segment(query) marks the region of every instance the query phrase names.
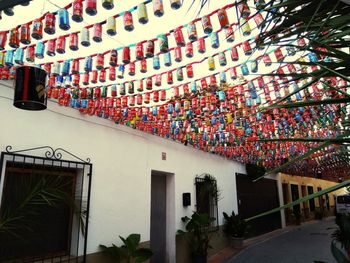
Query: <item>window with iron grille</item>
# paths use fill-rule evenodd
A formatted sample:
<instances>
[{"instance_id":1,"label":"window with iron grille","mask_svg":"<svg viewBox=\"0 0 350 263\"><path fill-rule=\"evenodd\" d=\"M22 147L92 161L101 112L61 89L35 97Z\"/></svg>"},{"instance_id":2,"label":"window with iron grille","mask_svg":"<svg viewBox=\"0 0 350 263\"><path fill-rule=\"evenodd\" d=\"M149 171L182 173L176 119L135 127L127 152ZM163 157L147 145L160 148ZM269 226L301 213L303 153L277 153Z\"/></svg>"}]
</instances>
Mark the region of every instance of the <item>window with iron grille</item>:
<instances>
[{"instance_id":1,"label":"window with iron grille","mask_svg":"<svg viewBox=\"0 0 350 263\"><path fill-rule=\"evenodd\" d=\"M219 191L217 187L217 183L216 178L208 174L203 174L195 178L196 194L196 209L198 213L205 213L212 217L216 219L208 227L208 231L213 231L218 230L219 226L218 225L218 207Z\"/></svg>"},{"instance_id":2,"label":"window with iron grille","mask_svg":"<svg viewBox=\"0 0 350 263\"><path fill-rule=\"evenodd\" d=\"M85 262L86 250L87 220L89 212L91 164L79 162L2 152L0 166L0 262L6 263L21 262L76 262L74 263ZM84 186L84 179L89 184Z\"/></svg>"}]
</instances>

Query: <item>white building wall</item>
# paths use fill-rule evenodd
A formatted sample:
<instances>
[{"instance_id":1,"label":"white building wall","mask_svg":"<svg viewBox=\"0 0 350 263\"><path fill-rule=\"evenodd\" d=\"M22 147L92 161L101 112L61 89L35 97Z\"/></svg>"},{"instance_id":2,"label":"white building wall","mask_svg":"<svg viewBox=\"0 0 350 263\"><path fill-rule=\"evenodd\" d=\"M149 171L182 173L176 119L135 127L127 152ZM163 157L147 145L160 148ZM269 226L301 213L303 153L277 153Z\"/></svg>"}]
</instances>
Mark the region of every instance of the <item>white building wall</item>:
<instances>
[{"instance_id":1,"label":"white building wall","mask_svg":"<svg viewBox=\"0 0 350 263\"><path fill-rule=\"evenodd\" d=\"M99 244L105 244L118 243L118 235L125 236L131 233L140 233L144 242L150 239L150 209L151 171L156 170L174 174L174 200L175 211L173 232L182 227L181 216L189 216L195 208L195 194L194 177L202 173L209 173L216 177L218 186L222 193L219 203L219 224L223 223L222 212L237 211L237 200L235 178L235 173L245 173L244 165L228 160L224 158L200 151L169 140L134 130L97 117L84 115L73 109L58 106L55 102L49 101L47 110L38 112L20 110L12 106L13 89L5 86L11 86L10 82L1 82L0 87L0 150L4 150L7 145L11 145L16 150L48 145L54 148L63 148L82 158L90 157L93 164L92 186L88 243L88 253L97 252ZM186 208L182 207L182 196L184 192L191 192L191 206ZM161 155L164 151L167 155L167 161L161 161Z\"/></svg>"}]
</instances>

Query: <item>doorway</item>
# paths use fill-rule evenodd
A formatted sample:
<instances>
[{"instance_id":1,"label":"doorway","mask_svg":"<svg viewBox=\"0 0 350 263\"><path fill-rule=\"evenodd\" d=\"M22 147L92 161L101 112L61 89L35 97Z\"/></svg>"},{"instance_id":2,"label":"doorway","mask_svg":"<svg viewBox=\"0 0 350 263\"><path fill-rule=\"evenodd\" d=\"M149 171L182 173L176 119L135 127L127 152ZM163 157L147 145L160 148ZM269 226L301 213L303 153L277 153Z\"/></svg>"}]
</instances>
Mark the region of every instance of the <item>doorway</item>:
<instances>
[{"instance_id":1,"label":"doorway","mask_svg":"<svg viewBox=\"0 0 350 263\"><path fill-rule=\"evenodd\" d=\"M292 184L291 185L291 189L292 201L295 201L299 199L299 192L298 185ZM293 214L296 215L300 215L301 213L300 208L300 204L298 204L293 206Z\"/></svg>"},{"instance_id":2,"label":"doorway","mask_svg":"<svg viewBox=\"0 0 350 263\"><path fill-rule=\"evenodd\" d=\"M175 211L175 202L174 204L175 197L174 174L156 171L152 171L151 176L151 217L150 240L150 246L154 254L151 259L151 263L175 263Z\"/></svg>"},{"instance_id":3,"label":"doorway","mask_svg":"<svg viewBox=\"0 0 350 263\"><path fill-rule=\"evenodd\" d=\"M324 208L324 200L322 195L318 197L319 207L322 211ZM322 190L322 188L321 187L317 187L317 192L323 191Z\"/></svg>"},{"instance_id":4,"label":"doorway","mask_svg":"<svg viewBox=\"0 0 350 263\"><path fill-rule=\"evenodd\" d=\"M253 183L252 179L246 175L237 173L236 174L237 193L238 203L238 213L244 218L248 218L270 210L280 206L279 200L278 189L276 180L268 179L265 178ZM251 237L272 231L281 227L281 212L277 212L272 214L261 217L251 221L247 236Z\"/></svg>"},{"instance_id":5,"label":"doorway","mask_svg":"<svg viewBox=\"0 0 350 263\"><path fill-rule=\"evenodd\" d=\"M313 198L309 200L310 211L312 212L315 211L315 202L314 198ZM307 186L308 194L309 195L313 194L314 190L313 192L313 186Z\"/></svg>"},{"instance_id":6,"label":"doorway","mask_svg":"<svg viewBox=\"0 0 350 263\"><path fill-rule=\"evenodd\" d=\"M303 214L305 219L309 218L310 215L309 204L306 200L304 203L303 201ZM302 197L308 196L307 195L307 187L304 185L301 186L301 191Z\"/></svg>"},{"instance_id":7,"label":"doorway","mask_svg":"<svg viewBox=\"0 0 350 263\"><path fill-rule=\"evenodd\" d=\"M283 202L284 205L289 203L290 201L289 187L288 183L282 183L283 200L284 204ZM289 208L288 208L284 209L284 210L286 222L286 226L287 225L291 224L292 220L291 219L291 209Z\"/></svg>"}]
</instances>

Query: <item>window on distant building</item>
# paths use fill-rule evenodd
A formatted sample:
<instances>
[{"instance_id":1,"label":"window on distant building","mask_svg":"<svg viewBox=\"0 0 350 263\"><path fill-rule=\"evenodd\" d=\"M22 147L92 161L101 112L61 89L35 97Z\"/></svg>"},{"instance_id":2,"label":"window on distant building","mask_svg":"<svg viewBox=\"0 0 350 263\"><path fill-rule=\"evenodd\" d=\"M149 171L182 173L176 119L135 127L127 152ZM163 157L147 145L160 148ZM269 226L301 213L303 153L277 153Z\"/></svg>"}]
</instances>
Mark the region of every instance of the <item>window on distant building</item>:
<instances>
[{"instance_id":1,"label":"window on distant building","mask_svg":"<svg viewBox=\"0 0 350 263\"><path fill-rule=\"evenodd\" d=\"M196 194L196 209L198 213L206 213L211 217L216 218L209 227L210 230L216 230L218 227L218 206L219 192L217 186L216 178L210 175L206 174L195 178Z\"/></svg>"}]
</instances>

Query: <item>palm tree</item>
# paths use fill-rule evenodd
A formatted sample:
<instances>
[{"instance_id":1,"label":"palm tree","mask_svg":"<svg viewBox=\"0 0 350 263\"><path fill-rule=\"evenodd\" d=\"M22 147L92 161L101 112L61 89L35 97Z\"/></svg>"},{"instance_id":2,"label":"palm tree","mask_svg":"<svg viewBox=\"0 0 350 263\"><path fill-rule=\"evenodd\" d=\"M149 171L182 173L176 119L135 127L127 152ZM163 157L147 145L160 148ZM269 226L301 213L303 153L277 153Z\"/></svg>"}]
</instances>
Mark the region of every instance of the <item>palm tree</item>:
<instances>
[{"instance_id":1,"label":"palm tree","mask_svg":"<svg viewBox=\"0 0 350 263\"><path fill-rule=\"evenodd\" d=\"M291 172L293 167L299 166L301 160L310 160L311 156L330 147L334 150L334 154L326 154L332 158L323 158L328 165L346 165L348 161L348 153L347 146L350 141L348 127L350 121L346 118L347 106L350 101L350 94L346 93L350 82L350 56L349 52L350 40L350 8L349 1L313 0L261 0L254 2L255 6L250 6L253 16L259 12L263 11L267 14L257 37L256 50L262 46L286 49L290 52L306 54L310 54L308 61L298 59L289 63L300 68L299 72L281 73L277 71L266 75L282 79L281 86L288 86L297 83L303 83L297 88L277 101L261 107L260 111L269 113L274 109L290 109L304 107L313 108L323 112L333 105L337 105L338 109L342 111L339 116L343 119L342 126L333 125L334 137L324 138L307 137L290 135L282 138L269 138L258 141L263 144L271 142L280 143L291 142L307 144L310 150L269 171L259 178L281 171ZM200 12L206 4L210 4L210 0L192 0L191 7L199 5ZM304 100L299 102L291 102L291 97L303 91L306 95ZM308 89L318 84L320 96L310 96ZM247 0L235 0L236 6L242 3L247 3ZM322 161L319 166L314 168L314 172L322 168ZM240 21L240 15L237 11L237 20ZM329 161L335 156L336 162ZM313 71L305 70L312 67ZM337 77L338 83L334 82Z\"/></svg>"},{"instance_id":2,"label":"palm tree","mask_svg":"<svg viewBox=\"0 0 350 263\"><path fill-rule=\"evenodd\" d=\"M268 112L275 108L282 109L291 109L301 107L316 107L322 111L332 105L340 105L342 120L341 125L334 125L335 136L330 138L300 137L291 136L282 138L269 138L258 141L262 143L281 143L285 142L304 143L308 144L309 150L302 154L267 172L255 180L281 171L290 172L292 167L298 167L303 160L312 159L315 154L323 151L323 160L318 162L318 167L314 167L314 172L326 165L333 167L349 167L350 119L348 111L350 96L346 91L350 86L350 56L349 52L350 42L350 1L346 0L268 0L254 0L255 7L249 7L256 10L252 16L264 10L267 14L259 34L256 38L256 50L263 46L282 47L293 53L298 52L305 54L311 54L309 61L298 59L289 63L298 66L302 70L298 72L282 73L271 73L266 75L283 78L281 85L287 86L296 83L302 83L301 87L287 94L276 102L260 108L260 111ZM251 220L280 210L350 185L350 179L337 185L305 197L247 220ZM308 96L301 102L291 102L291 97L302 91L308 95L308 88L317 83L321 85L323 96ZM198 15L205 5L209 5L211 0L192 0L190 8L199 7ZM331 155L325 150L335 145ZM235 0L236 6L247 1L243 0ZM307 67L313 67L313 71L307 71ZM338 83L332 82L336 77L339 81ZM348 179L349 174L346 170L346 179ZM240 17L237 11L238 22ZM326 154L331 158L326 158Z\"/></svg>"},{"instance_id":3,"label":"palm tree","mask_svg":"<svg viewBox=\"0 0 350 263\"><path fill-rule=\"evenodd\" d=\"M336 78L341 79L345 83L349 82L350 65L349 60L350 56L348 51L349 41L350 5L340 1L327 1L329 0L317 1L311 0L303 1L285 0L279 1L271 0L264 6L264 10L268 12L265 22L265 26L273 22L273 27L264 26L258 38L258 45L273 45L312 54L312 58L309 62L297 60L291 63L303 67L314 67L315 70L311 72L306 71L302 72L283 74L270 74L268 75L284 78L286 83L304 82L302 86L274 103L264 108L266 110L277 108L284 108L307 107L318 105L323 105L322 107L334 104L341 104L345 109L350 101L350 96L346 91L347 85L342 90L330 80ZM286 138L285 141L298 141L311 142L317 140L321 144L317 147L312 149L302 156L292 160L270 172L278 172L300 160L307 158L316 151L324 149L330 145L347 145L349 142L349 132L345 129L348 125L345 121L342 127L336 127L338 135L333 138ZM320 92L328 95L326 99L312 97L311 99L297 103L288 103L288 99L293 95L301 91L305 91L315 83L321 83L323 88ZM347 162L347 147L342 147L342 153ZM277 139L273 141L283 141ZM296 41L301 39L305 41Z\"/></svg>"}]
</instances>

